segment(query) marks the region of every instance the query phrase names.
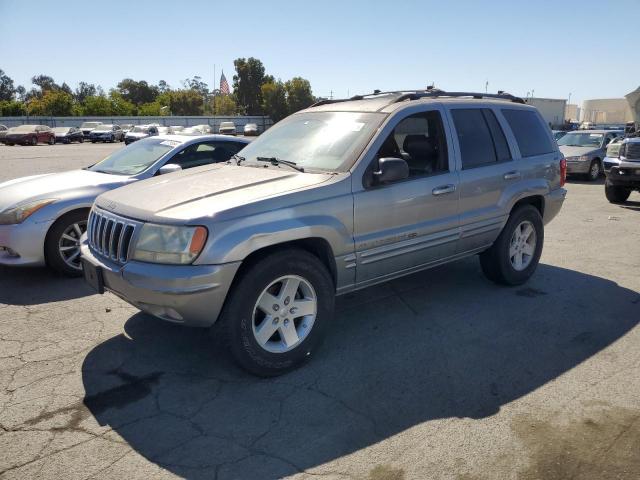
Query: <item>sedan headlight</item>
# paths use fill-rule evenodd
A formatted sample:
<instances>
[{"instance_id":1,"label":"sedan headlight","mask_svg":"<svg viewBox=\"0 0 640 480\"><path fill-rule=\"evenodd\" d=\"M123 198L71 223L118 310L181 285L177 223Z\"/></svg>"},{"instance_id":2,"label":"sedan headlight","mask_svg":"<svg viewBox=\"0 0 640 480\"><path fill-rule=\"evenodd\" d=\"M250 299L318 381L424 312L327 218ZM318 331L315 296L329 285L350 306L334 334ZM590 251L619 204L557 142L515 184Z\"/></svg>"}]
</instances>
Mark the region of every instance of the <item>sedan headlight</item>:
<instances>
[{"instance_id":1,"label":"sedan headlight","mask_svg":"<svg viewBox=\"0 0 640 480\"><path fill-rule=\"evenodd\" d=\"M588 155L583 155L577 158L579 159L577 160L582 161L590 161L592 157Z\"/></svg>"},{"instance_id":2,"label":"sedan headlight","mask_svg":"<svg viewBox=\"0 0 640 480\"><path fill-rule=\"evenodd\" d=\"M201 226L192 227L182 226L170 226L147 223L143 225L137 240L134 251L133 259L152 263L175 264L188 264L193 262L201 252L207 239L208 233L206 228Z\"/></svg>"},{"instance_id":3,"label":"sedan headlight","mask_svg":"<svg viewBox=\"0 0 640 480\"><path fill-rule=\"evenodd\" d=\"M6 225L19 224L25 221L30 216L39 210L55 201L57 199L42 199L36 201L20 204L14 207L7 209L0 213L0 225Z\"/></svg>"}]
</instances>

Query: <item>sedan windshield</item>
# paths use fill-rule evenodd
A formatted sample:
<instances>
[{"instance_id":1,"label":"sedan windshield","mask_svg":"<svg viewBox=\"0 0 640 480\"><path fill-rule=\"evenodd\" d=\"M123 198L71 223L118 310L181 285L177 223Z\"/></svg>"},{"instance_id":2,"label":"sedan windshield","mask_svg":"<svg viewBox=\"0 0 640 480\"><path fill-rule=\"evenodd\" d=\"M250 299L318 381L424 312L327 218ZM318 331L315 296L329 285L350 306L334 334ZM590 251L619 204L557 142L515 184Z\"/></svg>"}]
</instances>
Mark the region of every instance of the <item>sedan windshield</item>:
<instances>
[{"instance_id":1,"label":"sedan windshield","mask_svg":"<svg viewBox=\"0 0 640 480\"><path fill-rule=\"evenodd\" d=\"M89 170L104 173L124 175L134 175L144 171L169 152L176 146L176 142L164 140L156 138L150 138L138 141L125 148L121 149L89 168Z\"/></svg>"},{"instance_id":2,"label":"sedan windshield","mask_svg":"<svg viewBox=\"0 0 640 480\"><path fill-rule=\"evenodd\" d=\"M27 133L35 131L36 126L34 125L21 125L23 126L14 127L9 130L13 133Z\"/></svg>"},{"instance_id":3,"label":"sedan windshield","mask_svg":"<svg viewBox=\"0 0 640 480\"><path fill-rule=\"evenodd\" d=\"M104 125L100 125L95 128L95 131L110 131L113 129L113 125L108 125L102 124Z\"/></svg>"},{"instance_id":4,"label":"sedan windshield","mask_svg":"<svg viewBox=\"0 0 640 480\"><path fill-rule=\"evenodd\" d=\"M102 123L100 122L85 122L81 124L81 128L94 128Z\"/></svg>"},{"instance_id":5,"label":"sedan windshield","mask_svg":"<svg viewBox=\"0 0 640 480\"><path fill-rule=\"evenodd\" d=\"M563 146L568 146L591 147L599 148L601 146L603 138L603 134L591 133L570 133L566 135L558 140L558 145Z\"/></svg>"},{"instance_id":6,"label":"sedan windshield","mask_svg":"<svg viewBox=\"0 0 640 480\"><path fill-rule=\"evenodd\" d=\"M137 126L133 128L132 132L143 133L148 133L148 127L145 127Z\"/></svg>"},{"instance_id":7,"label":"sedan windshield","mask_svg":"<svg viewBox=\"0 0 640 480\"><path fill-rule=\"evenodd\" d=\"M241 151L240 155L248 162L260 162L259 158L271 158L293 162L306 170L311 169L334 171L346 171L351 167L385 116L377 113L341 112L308 112L293 115L272 127Z\"/></svg>"}]
</instances>

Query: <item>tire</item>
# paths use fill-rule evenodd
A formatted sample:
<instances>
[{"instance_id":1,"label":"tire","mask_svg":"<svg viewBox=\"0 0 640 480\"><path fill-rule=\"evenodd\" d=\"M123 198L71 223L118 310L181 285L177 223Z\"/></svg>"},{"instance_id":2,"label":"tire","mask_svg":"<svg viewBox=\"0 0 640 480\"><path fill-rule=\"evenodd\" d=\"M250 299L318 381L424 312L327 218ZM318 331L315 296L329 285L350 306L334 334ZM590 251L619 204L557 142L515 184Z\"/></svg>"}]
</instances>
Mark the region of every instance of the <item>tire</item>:
<instances>
[{"instance_id":1,"label":"tire","mask_svg":"<svg viewBox=\"0 0 640 480\"><path fill-rule=\"evenodd\" d=\"M593 182L597 181L600 176L602 170L600 165L600 161L598 159L594 159L591 163L589 169L589 173L585 174L588 181Z\"/></svg>"},{"instance_id":2,"label":"tire","mask_svg":"<svg viewBox=\"0 0 640 480\"><path fill-rule=\"evenodd\" d=\"M30 144L33 146L36 146L38 142L37 139L37 137L32 137Z\"/></svg>"},{"instance_id":3,"label":"tire","mask_svg":"<svg viewBox=\"0 0 640 480\"><path fill-rule=\"evenodd\" d=\"M52 226L47 234L45 241L45 255L48 266L65 276L74 277L82 276L82 272L79 261L80 246L79 242L80 238L73 226L78 225L81 234L85 232L88 216L88 211L84 210L77 210L68 213L59 218ZM78 255L73 259L77 261L77 266L73 267L63 256L61 248L65 248L64 255L72 256L77 251ZM67 235L71 238L63 238L63 234ZM70 228L72 232L68 233ZM77 249L74 249L77 244Z\"/></svg>"},{"instance_id":4,"label":"tire","mask_svg":"<svg viewBox=\"0 0 640 480\"><path fill-rule=\"evenodd\" d=\"M619 186L612 185L608 180L605 184L605 195L608 201L611 203L617 204L626 202L631 193L631 189Z\"/></svg>"},{"instance_id":5,"label":"tire","mask_svg":"<svg viewBox=\"0 0 640 480\"><path fill-rule=\"evenodd\" d=\"M80 137L79 139L79 143L84 143L84 137Z\"/></svg>"},{"instance_id":6,"label":"tire","mask_svg":"<svg viewBox=\"0 0 640 480\"><path fill-rule=\"evenodd\" d=\"M96 140L91 140L91 143L95 144L96 142Z\"/></svg>"},{"instance_id":7,"label":"tire","mask_svg":"<svg viewBox=\"0 0 640 480\"><path fill-rule=\"evenodd\" d=\"M54 145L55 143L55 137L50 137L48 143L50 145Z\"/></svg>"},{"instance_id":8,"label":"tire","mask_svg":"<svg viewBox=\"0 0 640 480\"><path fill-rule=\"evenodd\" d=\"M214 331L222 334L228 349L237 363L248 372L261 377L270 377L280 375L298 367L310 359L323 340L327 326L333 315L335 295L335 288L329 272L317 257L303 250L290 249L276 252L258 261L243 271L233 285ZM303 295L307 299L315 299L315 303L304 306L305 310L315 307L315 314L291 318L284 317L294 314L295 304L304 305ZM295 294L296 300L283 296L285 281L298 282ZM274 295L263 302L270 306L272 301L277 302L269 308L270 316L256 304L265 295ZM259 327L268 326L273 333L269 338L265 334L262 343L258 340ZM290 346L285 339L284 331L296 333Z\"/></svg>"},{"instance_id":9,"label":"tire","mask_svg":"<svg viewBox=\"0 0 640 480\"><path fill-rule=\"evenodd\" d=\"M513 286L525 283L536 270L543 247L544 237L544 228L540 212L534 207L530 205L523 205L512 211L508 221L497 239L491 247L480 255L480 262L483 273L490 280L498 284ZM523 231L523 225L533 227L535 245L528 242L512 244L513 240ZM510 256L513 248L522 255ZM518 257L521 259L520 269L516 266ZM520 229L518 234L516 229Z\"/></svg>"}]
</instances>

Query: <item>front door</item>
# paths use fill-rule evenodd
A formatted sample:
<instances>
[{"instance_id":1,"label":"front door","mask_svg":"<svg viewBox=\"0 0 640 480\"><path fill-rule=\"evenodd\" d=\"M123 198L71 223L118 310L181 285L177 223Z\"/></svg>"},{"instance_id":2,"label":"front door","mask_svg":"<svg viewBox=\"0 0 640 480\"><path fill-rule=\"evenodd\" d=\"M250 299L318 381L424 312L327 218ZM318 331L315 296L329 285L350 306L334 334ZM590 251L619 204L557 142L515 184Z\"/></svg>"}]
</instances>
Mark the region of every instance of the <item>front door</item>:
<instances>
[{"instance_id":1,"label":"front door","mask_svg":"<svg viewBox=\"0 0 640 480\"><path fill-rule=\"evenodd\" d=\"M356 255L356 281L361 285L378 281L415 270L454 254L459 233L458 216L458 176L450 159L451 146L441 110L433 108L416 113L408 114L394 120L382 133L384 139L367 169L364 180L354 177L354 235ZM390 184L376 184L372 172L377 170L377 159L385 157L400 157L407 162L410 172L409 178Z\"/></svg>"}]
</instances>

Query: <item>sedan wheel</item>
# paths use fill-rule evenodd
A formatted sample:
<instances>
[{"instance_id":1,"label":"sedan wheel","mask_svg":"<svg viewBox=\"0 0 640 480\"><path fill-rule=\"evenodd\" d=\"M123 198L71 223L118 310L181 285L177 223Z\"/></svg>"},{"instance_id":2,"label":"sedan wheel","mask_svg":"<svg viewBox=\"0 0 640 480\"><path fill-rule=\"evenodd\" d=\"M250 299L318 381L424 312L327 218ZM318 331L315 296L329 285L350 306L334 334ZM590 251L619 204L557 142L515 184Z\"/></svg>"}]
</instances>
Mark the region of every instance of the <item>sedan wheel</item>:
<instances>
[{"instance_id":1,"label":"sedan wheel","mask_svg":"<svg viewBox=\"0 0 640 480\"><path fill-rule=\"evenodd\" d=\"M31 145L34 146L36 146L38 142L36 137L32 137L31 141Z\"/></svg>"},{"instance_id":2,"label":"sedan wheel","mask_svg":"<svg viewBox=\"0 0 640 480\"><path fill-rule=\"evenodd\" d=\"M88 212L87 210L78 210L66 214L58 219L51 228L46 236L45 245L45 254L48 265L57 271L67 276L80 276L82 272L80 260L80 240L82 235L86 232Z\"/></svg>"},{"instance_id":3,"label":"sedan wheel","mask_svg":"<svg viewBox=\"0 0 640 480\"><path fill-rule=\"evenodd\" d=\"M87 228L87 220L83 221L80 221L68 226L63 233L59 240L58 249L61 257L69 267L77 270L81 270L80 261L80 238Z\"/></svg>"},{"instance_id":4,"label":"sedan wheel","mask_svg":"<svg viewBox=\"0 0 640 480\"><path fill-rule=\"evenodd\" d=\"M591 181L595 181L599 178L600 174L600 164L598 160L593 160L591 163L588 175L588 179Z\"/></svg>"}]
</instances>

